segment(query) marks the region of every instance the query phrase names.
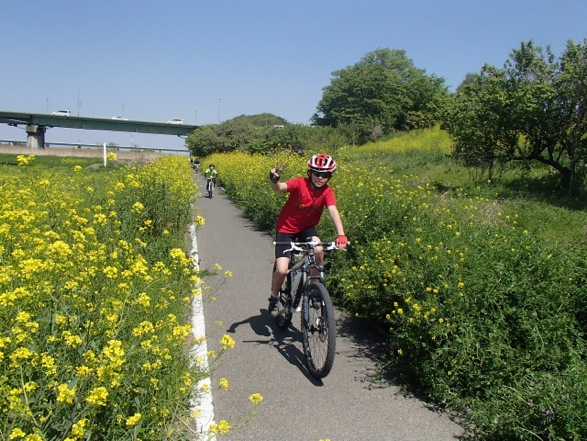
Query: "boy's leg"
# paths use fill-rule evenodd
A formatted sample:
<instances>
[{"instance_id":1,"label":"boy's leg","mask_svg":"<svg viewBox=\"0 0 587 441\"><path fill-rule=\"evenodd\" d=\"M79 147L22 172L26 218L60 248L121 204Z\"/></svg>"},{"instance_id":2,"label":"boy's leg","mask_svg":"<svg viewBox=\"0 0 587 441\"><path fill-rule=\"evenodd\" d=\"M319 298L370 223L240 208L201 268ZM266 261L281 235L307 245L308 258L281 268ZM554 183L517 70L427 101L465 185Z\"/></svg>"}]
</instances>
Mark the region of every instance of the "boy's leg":
<instances>
[{"instance_id":1,"label":"boy's leg","mask_svg":"<svg viewBox=\"0 0 587 441\"><path fill-rule=\"evenodd\" d=\"M322 265L323 260L324 258L324 254L323 247L316 247L315 249L316 263L318 266ZM311 269L311 275L315 276L319 275L319 271L315 269ZM312 239L315 242L320 242L320 238L317 236L313 236Z\"/></svg>"},{"instance_id":2,"label":"boy's leg","mask_svg":"<svg viewBox=\"0 0 587 441\"><path fill-rule=\"evenodd\" d=\"M269 298L269 312L274 316L278 315L279 303L279 293L287 273L289 265L289 254L284 252L290 247L286 245L275 245L275 260L271 282L271 292ZM285 233L276 232L275 242L279 243L289 243L294 237Z\"/></svg>"},{"instance_id":3,"label":"boy's leg","mask_svg":"<svg viewBox=\"0 0 587 441\"><path fill-rule=\"evenodd\" d=\"M289 263L289 257L280 257L275 260L275 269L272 276L271 292L273 296L277 297L287 274Z\"/></svg>"}]
</instances>

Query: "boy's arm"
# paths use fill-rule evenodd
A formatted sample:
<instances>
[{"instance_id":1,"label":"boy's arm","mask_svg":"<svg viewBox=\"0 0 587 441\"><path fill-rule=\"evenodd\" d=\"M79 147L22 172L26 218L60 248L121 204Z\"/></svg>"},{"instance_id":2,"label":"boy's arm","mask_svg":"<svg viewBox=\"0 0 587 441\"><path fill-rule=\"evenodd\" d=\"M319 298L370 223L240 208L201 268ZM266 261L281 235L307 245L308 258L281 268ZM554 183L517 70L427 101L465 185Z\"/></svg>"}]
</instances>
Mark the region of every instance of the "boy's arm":
<instances>
[{"instance_id":1,"label":"boy's arm","mask_svg":"<svg viewBox=\"0 0 587 441\"><path fill-rule=\"evenodd\" d=\"M329 215L334 225L337 232L338 237L336 241L338 246L339 250L341 250L345 248L348 242L344 232L342 221L338 210L336 205L331 205L327 207Z\"/></svg>"},{"instance_id":2,"label":"boy's arm","mask_svg":"<svg viewBox=\"0 0 587 441\"><path fill-rule=\"evenodd\" d=\"M284 182L279 182L279 178L280 176L279 171L274 168L273 167L270 171L270 184L272 189L276 191L285 192L287 192L288 188L287 184Z\"/></svg>"}]
</instances>

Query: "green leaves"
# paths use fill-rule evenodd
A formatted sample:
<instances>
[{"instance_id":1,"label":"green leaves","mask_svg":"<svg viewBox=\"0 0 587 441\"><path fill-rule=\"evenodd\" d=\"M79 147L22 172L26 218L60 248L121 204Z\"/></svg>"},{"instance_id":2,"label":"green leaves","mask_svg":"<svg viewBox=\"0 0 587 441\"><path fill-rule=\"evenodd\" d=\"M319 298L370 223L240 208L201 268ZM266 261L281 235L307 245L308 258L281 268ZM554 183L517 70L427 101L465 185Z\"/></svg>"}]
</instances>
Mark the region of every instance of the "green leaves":
<instances>
[{"instance_id":1,"label":"green leaves","mask_svg":"<svg viewBox=\"0 0 587 441\"><path fill-rule=\"evenodd\" d=\"M313 122L319 126L350 127L356 132L359 144L372 139L376 128L380 126L381 134L387 134L397 130L431 127L434 123L432 102L447 92L442 79L426 75L424 70L416 68L403 50L379 49L367 54L361 61L350 67L334 72L330 85L324 88L323 96L317 107L318 112L312 118ZM419 112L417 119L412 112ZM422 114L429 116L424 118Z\"/></svg>"},{"instance_id":2,"label":"green leaves","mask_svg":"<svg viewBox=\"0 0 587 441\"><path fill-rule=\"evenodd\" d=\"M587 127L587 39L582 45L568 42L567 48L557 61L548 47L544 50L530 42L522 43L519 49L513 51L501 70L486 64L477 75L469 75L451 99L447 100L443 113L444 128L453 136L455 142L454 152L468 165L481 166L490 170L489 179L492 179L493 165L499 162L520 161L534 161L548 165L559 173L563 190L569 193L577 191L586 174L587 143L582 137Z\"/></svg>"}]
</instances>

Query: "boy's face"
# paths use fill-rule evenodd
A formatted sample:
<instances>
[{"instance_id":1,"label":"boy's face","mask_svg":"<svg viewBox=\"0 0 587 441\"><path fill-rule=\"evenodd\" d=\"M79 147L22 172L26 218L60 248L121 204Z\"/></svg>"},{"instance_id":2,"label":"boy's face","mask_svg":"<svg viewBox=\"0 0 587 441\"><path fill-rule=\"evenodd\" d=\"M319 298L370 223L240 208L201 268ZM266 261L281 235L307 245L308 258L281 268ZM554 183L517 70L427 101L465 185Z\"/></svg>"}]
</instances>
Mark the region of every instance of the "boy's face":
<instances>
[{"instance_id":1,"label":"boy's face","mask_svg":"<svg viewBox=\"0 0 587 441\"><path fill-rule=\"evenodd\" d=\"M314 186L317 187L321 187L327 184L332 174L329 172L321 172L311 171L311 180Z\"/></svg>"}]
</instances>

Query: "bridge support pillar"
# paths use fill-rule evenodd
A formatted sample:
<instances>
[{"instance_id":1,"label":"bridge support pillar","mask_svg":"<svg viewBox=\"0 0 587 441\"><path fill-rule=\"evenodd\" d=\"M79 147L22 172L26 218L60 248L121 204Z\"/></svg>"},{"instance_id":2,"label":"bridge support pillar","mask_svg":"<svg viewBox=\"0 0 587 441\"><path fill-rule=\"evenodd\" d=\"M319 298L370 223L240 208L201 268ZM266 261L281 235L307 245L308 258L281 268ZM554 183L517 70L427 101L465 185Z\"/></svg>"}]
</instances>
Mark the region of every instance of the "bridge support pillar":
<instances>
[{"instance_id":1,"label":"bridge support pillar","mask_svg":"<svg viewBox=\"0 0 587 441\"><path fill-rule=\"evenodd\" d=\"M45 148L45 137L46 127L39 125L31 125L26 125L27 139L27 147L36 148Z\"/></svg>"}]
</instances>

